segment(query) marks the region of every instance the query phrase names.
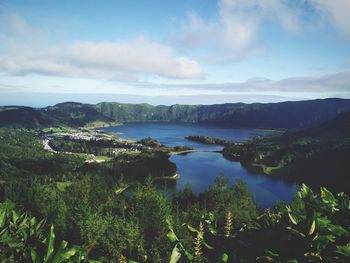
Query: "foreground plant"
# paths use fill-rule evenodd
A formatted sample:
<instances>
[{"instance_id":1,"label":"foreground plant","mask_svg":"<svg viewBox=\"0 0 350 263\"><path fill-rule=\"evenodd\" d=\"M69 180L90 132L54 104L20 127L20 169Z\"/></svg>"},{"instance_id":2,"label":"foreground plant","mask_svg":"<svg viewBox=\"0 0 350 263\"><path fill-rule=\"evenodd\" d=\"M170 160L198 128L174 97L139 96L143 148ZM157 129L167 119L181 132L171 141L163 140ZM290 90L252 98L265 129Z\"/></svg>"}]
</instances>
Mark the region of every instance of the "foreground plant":
<instances>
[{"instance_id":1,"label":"foreground plant","mask_svg":"<svg viewBox=\"0 0 350 263\"><path fill-rule=\"evenodd\" d=\"M35 217L32 217L26 213L19 214L11 207L6 203L0 203L0 258L1 262L24 262L45 263L56 263L69 262L73 263L88 262L95 263L100 262L95 260L87 260L82 249L78 246L74 246L68 247L68 242L63 240L59 247L55 247L55 239L54 226L51 226L48 235L45 237L45 220L37 221Z\"/></svg>"},{"instance_id":2,"label":"foreground plant","mask_svg":"<svg viewBox=\"0 0 350 263\"><path fill-rule=\"evenodd\" d=\"M31 250L32 248L37 249L41 246L41 243L44 238L44 229L45 220L37 221L35 217L31 217L26 213L21 214L17 214L14 210L8 208L6 203L3 203L0 209L0 259L5 260L17 262L23 262L30 257Z\"/></svg>"},{"instance_id":3,"label":"foreground plant","mask_svg":"<svg viewBox=\"0 0 350 263\"><path fill-rule=\"evenodd\" d=\"M257 242L254 245L265 249L265 255L257 258L263 262L269 260L273 262L350 262L350 236L348 219L350 215L350 203L348 198L343 192L335 196L325 188L321 188L320 196L314 194L312 190L303 184L293 204L283 207L274 213L266 213L259 217L257 221L257 227L250 233L255 235L253 241ZM273 240L268 240L262 236L268 232Z\"/></svg>"},{"instance_id":4,"label":"foreground plant","mask_svg":"<svg viewBox=\"0 0 350 263\"><path fill-rule=\"evenodd\" d=\"M175 244L174 248L171 255L170 263L174 263L180 260L180 258L184 255L186 260L182 262L213 262L208 258L209 254L214 254L217 252L215 248L207 243L204 237L206 233L209 235L217 237L224 236L219 234L214 223L214 215L210 213L210 218L205 219L206 225L200 222L198 228L198 229L193 227L188 224L183 224L188 230L190 232L194 235L192 240L193 248L188 248L182 240L175 234L173 226L169 220L167 220L168 225L169 229L168 237L171 242ZM216 258L215 262L228 262L228 255L225 253L221 253ZM205 230L205 225L207 229L207 231ZM211 253L207 252L211 251Z\"/></svg>"},{"instance_id":5,"label":"foreground plant","mask_svg":"<svg viewBox=\"0 0 350 263\"><path fill-rule=\"evenodd\" d=\"M70 248L67 248L68 242L64 240L61 243L61 244L57 250L54 245L55 239L54 227L51 226L49 236L45 239L44 243L46 246L46 252L43 258L39 251L33 248L31 250L31 257L34 263L55 263L68 262L72 262L76 263L84 261L84 255L83 257L82 252L78 246L74 246Z\"/></svg>"}]
</instances>

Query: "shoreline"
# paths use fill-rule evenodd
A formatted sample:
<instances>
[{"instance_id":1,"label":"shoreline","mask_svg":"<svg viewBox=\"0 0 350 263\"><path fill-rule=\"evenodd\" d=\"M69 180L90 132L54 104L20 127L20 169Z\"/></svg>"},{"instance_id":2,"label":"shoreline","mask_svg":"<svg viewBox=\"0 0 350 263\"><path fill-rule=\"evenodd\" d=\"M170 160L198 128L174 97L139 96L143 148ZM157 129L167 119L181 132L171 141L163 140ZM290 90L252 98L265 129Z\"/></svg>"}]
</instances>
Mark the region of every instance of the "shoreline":
<instances>
[{"instance_id":1,"label":"shoreline","mask_svg":"<svg viewBox=\"0 0 350 263\"><path fill-rule=\"evenodd\" d=\"M171 156L178 155L184 155L195 152L202 152L219 153L223 153L222 150L205 150L195 149L191 149L193 150L188 150L176 152L169 152L170 157Z\"/></svg>"}]
</instances>

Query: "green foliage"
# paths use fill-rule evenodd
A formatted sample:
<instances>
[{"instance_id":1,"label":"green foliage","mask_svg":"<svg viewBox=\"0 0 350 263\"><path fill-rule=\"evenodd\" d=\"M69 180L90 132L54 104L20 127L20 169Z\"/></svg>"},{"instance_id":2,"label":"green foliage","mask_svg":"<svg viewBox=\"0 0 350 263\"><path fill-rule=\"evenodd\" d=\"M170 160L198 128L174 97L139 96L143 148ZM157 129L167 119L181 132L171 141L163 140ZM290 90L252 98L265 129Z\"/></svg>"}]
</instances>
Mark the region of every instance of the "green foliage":
<instances>
[{"instance_id":1,"label":"green foliage","mask_svg":"<svg viewBox=\"0 0 350 263\"><path fill-rule=\"evenodd\" d=\"M17 214L13 209L13 204L8 202L0 204L0 257L11 262L25 262L31 259L35 262L81 262L89 257L100 257L102 261L111 262L118 257L121 262L130 262L134 259L141 262L234 262L348 262L350 258L350 227L349 223L350 209L349 197L343 193L335 195L323 187L320 196L315 195L309 187L303 185L293 202L287 205L281 205L273 211L267 210L250 222L238 224L233 213L227 210L222 223L218 220L220 216L219 210L202 215L197 229L192 222L178 221L180 217L172 211L169 201L156 190L153 185L149 183L137 188L129 200L128 206L124 206L123 214L101 211L86 210L78 221L79 229L83 243L82 247L74 246L68 247L67 241L61 241L60 246L56 241L53 225L47 235L45 221L38 222L27 214ZM225 189L225 181L220 178L214 188Z\"/></svg>"},{"instance_id":2,"label":"green foliage","mask_svg":"<svg viewBox=\"0 0 350 263\"><path fill-rule=\"evenodd\" d=\"M159 251L169 251L171 245L166 240L167 226L166 219L172 216L171 206L167 198L157 191L155 187L154 187L149 180L145 185L139 185L134 191L130 201L131 207L131 213L136 217L145 241L145 248L148 252L149 256L155 261L159 261L163 256Z\"/></svg>"},{"instance_id":3,"label":"green foliage","mask_svg":"<svg viewBox=\"0 0 350 263\"><path fill-rule=\"evenodd\" d=\"M174 245L173 256L180 262L198 262L198 255L203 262L256 262L350 262L350 226L349 222L350 210L350 204L349 199L344 193L340 193L336 196L326 189L322 187L320 196L315 195L309 187L303 185L293 202L289 205L281 205L274 211L268 210L257 217L252 224L244 225L240 228L229 228L234 217L228 211L226 215L226 220L223 230L217 224L217 220L212 212L207 218L203 218L205 223L197 229L187 224L184 224L190 232L196 234L191 238L195 248L191 249L191 244L186 242L185 237L176 233L173 224L168 220L168 238ZM228 235L228 230L233 233ZM180 261L185 257L186 261Z\"/></svg>"},{"instance_id":4,"label":"green foliage","mask_svg":"<svg viewBox=\"0 0 350 263\"><path fill-rule=\"evenodd\" d=\"M182 262L227 262L229 258L228 254L222 251L222 247L229 241L228 237L226 235L222 235L218 230L213 228L214 215L211 213L209 218L205 219L205 225L201 221L197 229L188 224L183 224L192 235L192 244L187 244L182 238L178 237L170 220L167 221L169 231L167 235L168 239L175 245L172 253L172 257L177 261L182 259L181 263ZM216 246L209 245L206 239L211 240Z\"/></svg>"},{"instance_id":5,"label":"green foliage","mask_svg":"<svg viewBox=\"0 0 350 263\"><path fill-rule=\"evenodd\" d=\"M137 258L143 256L143 237L139 227L135 220L126 219L108 214L104 214L96 212L88 212L84 217L80 223L80 232L82 233L83 247L87 254L92 255L100 255L108 261L117 258L124 257L124 255Z\"/></svg>"},{"instance_id":6,"label":"green foliage","mask_svg":"<svg viewBox=\"0 0 350 263\"><path fill-rule=\"evenodd\" d=\"M244 182L238 181L231 187L228 186L228 180L225 176L220 176L215 180L215 184L209 188L208 192L203 195L206 201L206 209L215 213L220 223L223 225L227 211L229 211L235 215L235 222L238 226L244 223L249 223L257 214L257 209L250 192L247 186Z\"/></svg>"},{"instance_id":7,"label":"green foliage","mask_svg":"<svg viewBox=\"0 0 350 263\"><path fill-rule=\"evenodd\" d=\"M50 263L72 262L76 263L81 262L87 262L83 250L78 246L74 246L68 247L68 242L62 240L60 246L56 247L54 228L52 224L47 234L47 226L45 220L37 221L35 217L32 217L26 213L19 214L13 209L13 205L7 202L3 203L0 203L0 260L3 262L19 262ZM91 260L91 262L99 262L95 261Z\"/></svg>"},{"instance_id":8,"label":"green foliage","mask_svg":"<svg viewBox=\"0 0 350 263\"><path fill-rule=\"evenodd\" d=\"M77 263L82 261L85 257L79 252L80 248L76 246L70 247L72 248L67 248L68 243L63 240L61 244L57 250L55 250L55 244L54 246L55 238L54 228L52 225L48 236L44 241L45 246L46 244L46 252L44 257L40 256L39 252L33 248L31 250L31 257L34 263L53 263L72 262ZM43 260L40 259L43 258Z\"/></svg>"},{"instance_id":9,"label":"green foliage","mask_svg":"<svg viewBox=\"0 0 350 263\"><path fill-rule=\"evenodd\" d=\"M349 217L350 210L345 206L343 206L344 194L340 194L336 197L326 189L322 188L320 197L316 196L308 186L303 185L294 202L291 206L281 207L278 211L271 213L269 211L259 216L254 227L249 228L238 237L243 240L250 243L245 249L249 250L250 247L258 248L262 255L256 254L260 260L265 260L269 258L275 262L285 262L289 261L302 262L346 262L350 259L346 252L350 238L349 229L350 226L348 221L344 220L343 216Z\"/></svg>"},{"instance_id":10,"label":"green foliage","mask_svg":"<svg viewBox=\"0 0 350 263\"><path fill-rule=\"evenodd\" d=\"M14 262L23 262L30 257L31 249L35 248L35 249L39 248L44 237L43 232L43 228L45 223L44 219L38 222L35 217L31 217L25 213L19 214L12 209L9 209L6 204L7 203L2 203L0 209L0 259L2 260L7 259Z\"/></svg>"}]
</instances>

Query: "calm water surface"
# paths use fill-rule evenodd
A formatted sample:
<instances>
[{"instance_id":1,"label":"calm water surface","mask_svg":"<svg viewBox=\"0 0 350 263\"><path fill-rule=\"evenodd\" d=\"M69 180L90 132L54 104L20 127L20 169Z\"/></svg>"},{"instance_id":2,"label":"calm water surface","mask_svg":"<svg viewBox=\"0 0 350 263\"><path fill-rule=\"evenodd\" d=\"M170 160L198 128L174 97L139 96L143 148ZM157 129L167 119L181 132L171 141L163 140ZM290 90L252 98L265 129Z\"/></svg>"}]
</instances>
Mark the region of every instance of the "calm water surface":
<instances>
[{"instance_id":1,"label":"calm water surface","mask_svg":"<svg viewBox=\"0 0 350 263\"><path fill-rule=\"evenodd\" d=\"M238 162L226 160L220 153L200 152L196 152L185 155L179 155L171 156L170 160L176 164L178 172L181 176L174 187L179 190L189 185L195 193L206 191L218 175L223 174L229 178L230 185L237 180L244 180L252 192L258 204L264 207L270 207L281 201L291 201L297 189L296 185L260 174L252 173L247 170ZM207 145L189 141L183 138L190 135L198 135L209 136L227 140L244 141L253 136L265 135L268 133L251 129L239 129L191 124L148 123L131 123L126 125L104 128L105 131L117 133L122 138L137 140L147 137L151 137L168 146L175 146L184 145L189 146L195 149L208 150L221 150L222 146Z\"/></svg>"}]
</instances>

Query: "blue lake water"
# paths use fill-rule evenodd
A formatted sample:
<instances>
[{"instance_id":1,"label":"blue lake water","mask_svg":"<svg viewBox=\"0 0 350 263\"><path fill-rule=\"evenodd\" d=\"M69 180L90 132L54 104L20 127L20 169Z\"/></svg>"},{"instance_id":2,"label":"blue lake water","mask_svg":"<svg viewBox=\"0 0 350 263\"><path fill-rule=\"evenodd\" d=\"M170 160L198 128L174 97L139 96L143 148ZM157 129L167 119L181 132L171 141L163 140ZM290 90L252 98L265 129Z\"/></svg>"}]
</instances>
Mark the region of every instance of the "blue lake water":
<instances>
[{"instance_id":1,"label":"blue lake water","mask_svg":"<svg viewBox=\"0 0 350 263\"><path fill-rule=\"evenodd\" d=\"M210 185L212 185L216 177L221 174L227 176L231 185L237 180L241 180L245 182L253 194L256 201L261 207L270 207L281 201L291 201L298 188L297 185L277 179L261 174L250 172L241 166L240 162L232 161L225 159L220 153L204 152L195 152L185 155L175 155L170 157L171 161L176 164L180 178L176 183L176 189L180 190L188 185L197 193L207 190ZM127 139L138 140L147 137L151 137L168 146L175 146L184 145L189 146L195 149L206 150L221 150L222 146L207 145L189 141L183 138L190 135L201 135L242 142L253 136L262 136L267 134L266 132L249 129L239 129L192 124L151 123L131 123L126 125L104 128L103 130L110 132L117 133L119 137Z\"/></svg>"}]
</instances>

